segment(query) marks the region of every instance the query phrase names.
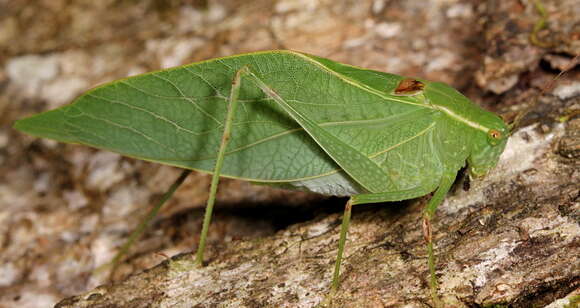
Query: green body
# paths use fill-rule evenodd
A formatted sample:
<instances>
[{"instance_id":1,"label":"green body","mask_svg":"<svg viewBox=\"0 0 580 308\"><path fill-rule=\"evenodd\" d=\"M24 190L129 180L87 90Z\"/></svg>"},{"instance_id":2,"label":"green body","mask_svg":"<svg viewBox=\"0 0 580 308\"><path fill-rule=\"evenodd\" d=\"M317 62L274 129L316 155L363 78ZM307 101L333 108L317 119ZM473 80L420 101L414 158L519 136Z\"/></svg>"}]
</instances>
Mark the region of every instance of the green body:
<instances>
[{"instance_id":1,"label":"green body","mask_svg":"<svg viewBox=\"0 0 580 308\"><path fill-rule=\"evenodd\" d=\"M424 195L436 189L443 174L454 174L469 160L473 173L482 174L494 166L505 145L505 137L496 146L489 143L488 129L496 129L507 137L507 129L499 117L482 109L446 84L425 81L425 90L413 96L393 96L393 90L404 77L341 64L329 60L291 51L273 51L234 56L206 61L120 80L96 88L79 97L73 104L19 121L15 127L33 135L110 150L127 156L212 173L220 143L227 106L227 100L234 74L243 66L248 66L263 81L298 112L305 115L327 132L351 146L353 150L371 159L386 176L374 179L375 185L366 185L348 173L295 121L269 97L251 82L242 83L239 99L240 104L234 119L231 138L225 155L222 176L333 195L351 195L385 192L393 195L376 201L402 200Z\"/></svg>"},{"instance_id":2,"label":"green body","mask_svg":"<svg viewBox=\"0 0 580 308\"><path fill-rule=\"evenodd\" d=\"M499 117L480 108L449 86L345 65L310 55L289 51L270 51L210 60L112 82L87 92L70 105L18 121L14 127L33 135L110 150L129 156L179 167L214 173L195 262L203 264L203 254L220 175L292 189L302 189L329 195L350 195L343 218L332 285L333 292L339 288L341 262L352 208L355 204L411 199L435 191L425 210L423 225L427 245L431 295L436 306L440 306L437 291L436 269L430 222L436 209L450 189L458 170L468 162L470 173L477 176L487 173L496 163L506 144L509 129Z\"/></svg>"}]
</instances>

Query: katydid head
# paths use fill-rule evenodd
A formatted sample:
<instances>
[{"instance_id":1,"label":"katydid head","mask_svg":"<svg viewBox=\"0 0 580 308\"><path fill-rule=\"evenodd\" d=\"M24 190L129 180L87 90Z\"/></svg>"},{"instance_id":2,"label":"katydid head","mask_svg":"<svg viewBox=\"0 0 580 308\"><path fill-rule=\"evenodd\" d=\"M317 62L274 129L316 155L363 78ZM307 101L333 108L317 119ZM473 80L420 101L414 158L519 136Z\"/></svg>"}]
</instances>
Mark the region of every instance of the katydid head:
<instances>
[{"instance_id":1,"label":"katydid head","mask_svg":"<svg viewBox=\"0 0 580 308\"><path fill-rule=\"evenodd\" d=\"M486 131L478 130L472 140L471 149L471 153L467 160L469 165L470 176L479 177L486 175L497 163L500 156L504 150L509 136L509 129L502 119L491 113L486 113L485 119L481 122L486 129Z\"/></svg>"},{"instance_id":2,"label":"katydid head","mask_svg":"<svg viewBox=\"0 0 580 308\"><path fill-rule=\"evenodd\" d=\"M485 113L481 122L482 126L487 128L487 132L482 131L478 131L472 143L471 154L467 159L470 166L470 174L476 177L484 175L496 165L498 160L506 145L508 137L517 130L526 114L536 106L538 102L537 97L534 102L525 110L519 113L509 127L498 117L491 113ZM580 54L574 57L566 67L547 84L543 87L538 97L546 93L549 89L553 87L556 81L560 78L568 71L576 66L580 60Z\"/></svg>"}]
</instances>

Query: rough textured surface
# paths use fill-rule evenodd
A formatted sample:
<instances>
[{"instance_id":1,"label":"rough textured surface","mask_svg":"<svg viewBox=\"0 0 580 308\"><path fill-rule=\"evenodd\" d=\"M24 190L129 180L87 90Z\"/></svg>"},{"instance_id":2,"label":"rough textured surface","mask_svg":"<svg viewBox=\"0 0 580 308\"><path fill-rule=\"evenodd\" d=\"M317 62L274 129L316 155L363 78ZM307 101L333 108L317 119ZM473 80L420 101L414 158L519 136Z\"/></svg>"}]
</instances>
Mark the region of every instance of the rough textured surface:
<instances>
[{"instance_id":1,"label":"rough textured surface","mask_svg":"<svg viewBox=\"0 0 580 308\"><path fill-rule=\"evenodd\" d=\"M171 1L16 1L0 0L0 175L0 307L47 307L71 295L59 304L64 307L189 306L296 307L312 307L326 295L336 248L343 199L330 199L321 205L319 196L274 190L234 181L224 181L220 188L218 210L211 233L208 268L191 270L187 253L139 274L171 256L194 249L209 181L207 175L193 175L157 219L154 227L134 249L128 261L112 276L116 283L90 290L109 281L109 273L92 274L92 270L109 260L148 207L178 175L180 171L85 148L29 138L9 128L15 119L67 103L82 91L103 82L141 72L219 56L264 49L283 48L294 49L369 68L450 83L475 100L511 119L528 106L559 69L566 67L571 55L578 54L580 14L574 0L543 0L548 13L548 27L537 34L540 40L551 43L547 48L532 45L527 38L539 16L531 1L477 1L473 0L361 1ZM554 301L578 291L580 276L579 248L578 157L578 71L571 71L542 96L524 123L535 125L515 134L499 167L483 181L472 181L468 192L462 191L460 184L438 213L435 229L439 257L440 292L455 307L474 307L502 302L517 307L543 306L551 302L561 308L567 300ZM343 286L336 299L336 307L428 307L425 255L419 224L424 199L403 203L355 208L342 278Z\"/></svg>"}]
</instances>

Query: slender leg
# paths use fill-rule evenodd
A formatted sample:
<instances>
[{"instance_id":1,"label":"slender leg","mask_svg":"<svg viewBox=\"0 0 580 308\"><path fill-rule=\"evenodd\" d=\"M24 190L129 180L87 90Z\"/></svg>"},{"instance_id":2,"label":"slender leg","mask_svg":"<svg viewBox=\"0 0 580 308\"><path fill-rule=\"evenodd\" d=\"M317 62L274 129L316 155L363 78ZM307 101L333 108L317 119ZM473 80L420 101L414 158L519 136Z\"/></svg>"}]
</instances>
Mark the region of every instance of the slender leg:
<instances>
[{"instance_id":1,"label":"slender leg","mask_svg":"<svg viewBox=\"0 0 580 308\"><path fill-rule=\"evenodd\" d=\"M172 196L179 186L183 183L186 178L191 172L191 170L184 170L181 174L164 194L161 198L140 223L136 229L132 232L129 238L121 248L120 250L110 262L96 269L95 272L98 272L110 266L114 267L110 274L115 273L115 270L124 256L127 254L130 248L134 243L135 241L139 239L144 232L146 228L156 215L165 202Z\"/></svg>"},{"instance_id":2,"label":"slender leg","mask_svg":"<svg viewBox=\"0 0 580 308\"><path fill-rule=\"evenodd\" d=\"M428 260L428 264L430 275L429 283L431 296L434 303L435 307L443 307L438 295L438 286L436 274L436 258L434 252L431 221L438 206L440 205L450 189L456 176L453 173L452 175L444 176L438 188L427 205L424 211L423 224L422 223L424 237L427 244Z\"/></svg>"},{"instance_id":3,"label":"slender leg","mask_svg":"<svg viewBox=\"0 0 580 308\"><path fill-rule=\"evenodd\" d=\"M224 159L227 146L231 133L231 129L235 112L237 106L240 87L242 77L249 71L246 66L237 71L233 80L230 95L228 101L228 109L225 121L223 134L218 154L216 159L216 163L213 174L210 188L210 192L205 211L199 245L196 253L195 262L198 265L203 265L203 258L207 235L211 221L220 174Z\"/></svg>"},{"instance_id":4,"label":"slender leg","mask_svg":"<svg viewBox=\"0 0 580 308\"><path fill-rule=\"evenodd\" d=\"M340 234L339 245L336 259L335 263L335 267L333 275L333 279L331 285L331 292L335 292L338 288L340 283L339 279L340 273L340 268L347 236L351 216L352 204L352 199L348 199L350 200L346 203L342 221Z\"/></svg>"}]
</instances>

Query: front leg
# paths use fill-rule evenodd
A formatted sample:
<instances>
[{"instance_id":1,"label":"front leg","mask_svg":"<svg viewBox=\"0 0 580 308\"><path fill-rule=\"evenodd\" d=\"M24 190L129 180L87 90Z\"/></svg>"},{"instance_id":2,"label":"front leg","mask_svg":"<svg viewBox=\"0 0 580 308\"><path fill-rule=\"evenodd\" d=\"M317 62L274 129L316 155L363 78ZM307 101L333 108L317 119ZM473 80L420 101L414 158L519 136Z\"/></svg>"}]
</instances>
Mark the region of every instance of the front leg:
<instances>
[{"instance_id":1,"label":"front leg","mask_svg":"<svg viewBox=\"0 0 580 308\"><path fill-rule=\"evenodd\" d=\"M433 244L432 233L432 226L431 222L437 208L442 202L449 191L455 179L456 175L455 173L448 173L450 174L444 175L438 188L433 195L424 210L423 225L422 223L424 237L427 244L428 260L428 264L430 276L429 283L431 296L434 303L435 307L443 307L443 306L438 296L438 284L436 274L436 261Z\"/></svg>"}]
</instances>

